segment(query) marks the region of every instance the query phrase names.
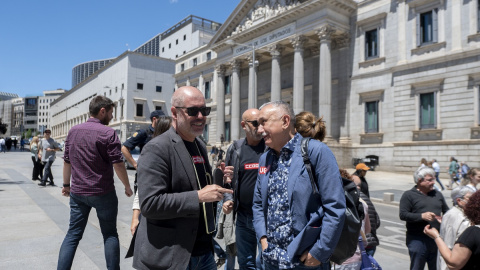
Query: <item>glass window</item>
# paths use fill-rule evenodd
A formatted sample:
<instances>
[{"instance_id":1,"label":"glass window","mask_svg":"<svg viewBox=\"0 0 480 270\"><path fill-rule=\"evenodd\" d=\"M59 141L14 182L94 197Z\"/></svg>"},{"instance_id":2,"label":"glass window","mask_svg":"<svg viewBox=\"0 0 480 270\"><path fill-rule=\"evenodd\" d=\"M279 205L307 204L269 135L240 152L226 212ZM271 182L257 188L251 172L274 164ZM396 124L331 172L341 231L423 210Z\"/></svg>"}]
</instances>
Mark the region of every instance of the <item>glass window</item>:
<instances>
[{"instance_id":1,"label":"glass window","mask_svg":"<svg viewBox=\"0 0 480 270\"><path fill-rule=\"evenodd\" d=\"M136 104L136 116L138 117L142 117L143 115L143 104Z\"/></svg>"},{"instance_id":2,"label":"glass window","mask_svg":"<svg viewBox=\"0 0 480 270\"><path fill-rule=\"evenodd\" d=\"M206 57L207 57L207 61L211 60L211 52L207 52ZM480 0L479 0L479 1L480 1Z\"/></svg>"},{"instance_id":3,"label":"glass window","mask_svg":"<svg viewBox=\"0 0 480 270\"><path fill-rule=\"evenodd\" d=\"M374 101L370 102L366 102L365 105L365 133L378 133L378 101Z\"/></svg>"},{"instance_id":4,"label":"glass window","mask_svg":"<svg viewBox=\"0 0 480 270\"><path fill-rule=\"evenodd\" d=\"M176 39L176 45L178 45L178 39Z\"/></svg>"},{"instance_id":5,"label":"glass window","mask_svg":"<svg viewBox=\"0 0 480 270\"><path fill-rule=\"evenodd\" d=\"M423 129L432 128L436 128L435 121L436 119L435 114L436 116L435 109L435 94L433 93L427 93L425 94L420 94L420 128Z\"/></svg>"},{"instance_id":6,"label":"glass window","mask_svg":"<svg viewBox=\"0 0 480 270\"><path fill-rule=\"evenodd\" d=\"M183 40L186 40L186 35L184 35L183 38Z\"/></svg>"},{"instance_id":7,"label":"glass window","mask_svg":"<svg viewBox=\"0 0 480 270\"><path fill-rule=\"evenodd\" d=\"M229 94L231 93L230 84L230 76L225 76L225 94Z\"/></svg>"},{"instance_id":8,"label":"glass window","mask_svg":"<svg viewBox=\"0 0 480 270\"><path fill-rule=\"evenodd\" d=\"M143 90L143 83L137 83L137 89L139 90Z\"/></svg>"},{"instance_id":9,"label":"glass window","mask_svg":"<svg viewBox=\"0 0 480 270\"><path fill-rule=\"evenodd\" d=\"M194 58L193 61L193 66L197 66L197 58Z\"/></svg>"},{"instance_id":10,"label":"glass window","mask_svg":"<svg viewBox=\"0 0 480 270\"><path fill-rule=\"evenodd\" d=\"M209 81L206 81L204 85L205 85L205 98L207 99L211 98L210 83Z\"/></svg>"},{"instance_id":11,"label":"glass window","mask_svg":"<svg viewBox=\"0 0 480 270\"><path fill-rule=\"evenodd\" d=\"M156 92L162 92L162 86L156 86Z\"/></svg>"},{"instance_id":12,"label":"glass window","mask_svg":"<svg viewBox=\"0 0 480 270\"><path fill-rule=\"evenodd\" d=\"M162 52L164 52L164 47L162 47Z\"/></svg>"},{"instance_id":13,"label":"glass window","mask_svg":"<svg viewBox=\"0 0 480 270\"><path fill-rule=\"evenodd\" d=\"M208 125L206 124L204 128L203 136L206 141L208 142Z\"/></svg>"},{"instance_id":14,"label":"glass window","mask_svg":"<svg viewBox=\"0 0 480 270\"><path fill-rule=\"evenodd\" d=\"M422 13L420 16L420 21L421 33L422 43L432 42L433 41L432 28L432 10L428 12Z\"/></svg>"},{"instance_id":15,"label":"glass window","mask_svg":"<svg viewBox=\"0 0 480 270\"><path fill-rule=\"evenodd\" d=\"M367 31L365 34L365 55L366 59L377 57L378 57L378 29L374 29L374 30Z\"/></svg>"},{"instance_id":16,"label":"glass window","mask_svg":"<svg viewBox=\"0 0 480 270\"><path fill-rule=\"evenodd\" d=\"M155 110L162 110L162 106L155 106Z\"/></svg>"},{"instance_id":17,"label":"glass window","mask_svg":"<svg viewBox=\"0 0 480 270\"><path fill-rule=\"evenodd\" d=\"M169 50L171 47L171 43L169 43Z\"/></svg>"},{"instance_id":18,"label":"glass window","mask_svg":"<svg viewBox=\"0 0 480 270\"><path fill-rule=\"evenodd\" d=\"M225 122L225 142L229 142L230 140L230 122Z\"/></svg>"},{"instance_id":19,"label":"glass window","mask_svg":"<svg viewBox=\"0 0 480 270\"><path fill-rule=\"evenodd\" d=\"M183 65L185 64L181 64L181 70L179 71L184 71L185 66Z\"/></svg>"}]
</instances>

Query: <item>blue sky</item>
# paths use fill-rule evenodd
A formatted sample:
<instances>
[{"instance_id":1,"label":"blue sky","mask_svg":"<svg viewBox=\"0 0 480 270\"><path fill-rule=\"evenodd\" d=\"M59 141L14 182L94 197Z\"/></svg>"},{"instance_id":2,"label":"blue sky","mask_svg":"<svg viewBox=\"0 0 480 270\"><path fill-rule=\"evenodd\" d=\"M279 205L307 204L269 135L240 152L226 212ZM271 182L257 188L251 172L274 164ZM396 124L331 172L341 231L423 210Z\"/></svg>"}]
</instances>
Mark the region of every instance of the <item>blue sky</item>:
<instances>
[{"instance_id":1,"label":"blue sky","mask_svg":"<svg viewBox=\"0 0 480 270\"><path fill-rule=\"evenodd\" d=\"M43 95L42 91L60 88L71 89L71 71L74 66L84 62L115 57L127 50L127 45L132 50L156 35L166 30L190 14L223 23L241 0L84 0L80 1L68 0L15 0L13 1L2 1L0 12L0 92L15 93L22 97L29 95Z\"/></svg>"}]
</instances>

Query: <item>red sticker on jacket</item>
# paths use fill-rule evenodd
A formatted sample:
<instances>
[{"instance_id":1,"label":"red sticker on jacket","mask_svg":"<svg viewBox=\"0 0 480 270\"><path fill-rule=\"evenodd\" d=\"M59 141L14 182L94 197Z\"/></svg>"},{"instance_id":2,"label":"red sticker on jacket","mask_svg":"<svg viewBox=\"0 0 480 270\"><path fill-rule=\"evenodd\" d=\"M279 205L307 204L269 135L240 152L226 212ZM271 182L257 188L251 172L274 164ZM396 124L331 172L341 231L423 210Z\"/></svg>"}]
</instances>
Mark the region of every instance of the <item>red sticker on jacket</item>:
<instances>
[{"instance_id":1,"label":"red sticker on jacket","mask_svg":"<svg viewBox=\"0 0 480 270\"><path fill-rule=\"evenodd\" d=\"M245 170L254 170L259 168L259 164L257 163L248 163L250 164L245 164L244 167Z\"/></svg>"},{"instance_id":2,"label":"red sticker on jacket","mask_svg":"<svg viewBox=\"0 0 480 270\"><path fill-rule=\"evenodd\" d=\"M204 158L201 156L192 156L192 157L194 164L201 164L205 163Z\"/></svg>"},{"instance_id":3,"label":"red sticker on jacket","mask_svg":"<svg viewBox=\"0 0 480 270\"><path fill-rule=\"evenodd\" d=\"M259 173L262 174L266 174L268 172L269 168L270 167L260 167L259 169Z\"/></svg>"}]
</instances>

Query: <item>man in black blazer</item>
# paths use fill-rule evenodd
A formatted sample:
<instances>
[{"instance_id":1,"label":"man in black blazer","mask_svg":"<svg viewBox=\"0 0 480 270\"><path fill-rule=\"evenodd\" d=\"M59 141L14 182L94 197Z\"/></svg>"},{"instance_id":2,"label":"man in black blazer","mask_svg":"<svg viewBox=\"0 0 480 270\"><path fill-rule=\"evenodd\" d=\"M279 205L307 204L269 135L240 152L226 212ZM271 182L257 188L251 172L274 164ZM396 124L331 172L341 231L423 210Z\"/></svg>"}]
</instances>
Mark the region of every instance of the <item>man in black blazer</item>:
<instances>
[{"instance_id":1,"label":"man in black blazer","mask_svg":"<svg viewBox=\"0 0 480 270\"><path fill-rule=\"evenodd\" d=\"M141 212L144 217L138 228L134 251L133 268L141 269L216 269L213 252L212 236L215 229L215 202L223 200L223 193L233 192L212 183L211 170L205 145L196 137L203 133L206 119L210 112L210 107L206 107L203 95L198 89L187 85L176 90L172 97L171 108L173 121L171 129L161 135L154 138L144 147L138 162L138 190ZM230 167L225 170L225 176L230 177L233 171Z\"/></svg>"}]
</instances>

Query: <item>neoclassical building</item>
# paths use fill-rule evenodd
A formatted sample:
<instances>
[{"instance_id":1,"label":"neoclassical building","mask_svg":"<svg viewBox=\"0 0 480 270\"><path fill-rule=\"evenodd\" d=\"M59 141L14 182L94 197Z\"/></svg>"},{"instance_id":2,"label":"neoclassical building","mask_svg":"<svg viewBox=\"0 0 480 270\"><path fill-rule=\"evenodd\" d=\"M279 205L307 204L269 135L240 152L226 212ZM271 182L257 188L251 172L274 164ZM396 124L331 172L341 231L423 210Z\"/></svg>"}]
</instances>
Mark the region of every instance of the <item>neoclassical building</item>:
<instances>
[{"instance_id":1,"label":"neoclassical building","mask_svg":"<svg viewBox=\"0 0 480 270\"><path fill-rule=\"evenodd\" d=\"M380 167L384 170L412 172L418 167L421 158L437 159L443 168L447 167L450 156L469 163L470 167L479 166L480 119L480 43L479 0L367 0L363 1L341 0L242 0L208 44L177 59L175 76L176 86L193 85L204 91L208 105L213 107L204 135L211 144L219 143L222 133L228 142L242 137L240 118L243 111L272 100L283 100L290 103L296 113L307 110L323 117L327 127L327 143L334 152L341 167L351 167L353 157L378 156Z\"/></svg>"}]
</instances>

